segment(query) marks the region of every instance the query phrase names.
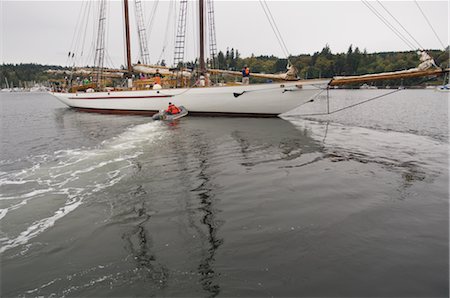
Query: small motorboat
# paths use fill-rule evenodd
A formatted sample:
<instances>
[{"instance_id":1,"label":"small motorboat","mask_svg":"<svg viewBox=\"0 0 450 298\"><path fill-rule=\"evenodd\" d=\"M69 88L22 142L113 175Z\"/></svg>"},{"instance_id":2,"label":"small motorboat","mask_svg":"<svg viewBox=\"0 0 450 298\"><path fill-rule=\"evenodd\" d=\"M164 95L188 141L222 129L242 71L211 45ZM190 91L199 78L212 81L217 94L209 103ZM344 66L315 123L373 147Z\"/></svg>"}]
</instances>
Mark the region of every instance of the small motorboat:
<instances>
[{"instance_id":1,"label":"small motorboat","mask_svg":"<svg viewBox=\"0 0 450 298\"><path fill-rule=\"evenodd\" d=\"M181 112L177 114L169 114L164 110L160 110L160 112L152 116L153 120L163 120L170 121L178 119L183 117L187 115L188 113L187 109L183 106L181 106L177 107L181 110Z\"/></svg>"},{"instance_id":2,"label":"small motorboat","mask_svg":"<svg viewBox=\"0 0 450 298\"><path fill-rule=\"evenodd\" d=\"M450 92L450 84L446 84L448 85L442 85L437 87L436 89L437 91L446 92Z\"/></svg>"}]
</instances>

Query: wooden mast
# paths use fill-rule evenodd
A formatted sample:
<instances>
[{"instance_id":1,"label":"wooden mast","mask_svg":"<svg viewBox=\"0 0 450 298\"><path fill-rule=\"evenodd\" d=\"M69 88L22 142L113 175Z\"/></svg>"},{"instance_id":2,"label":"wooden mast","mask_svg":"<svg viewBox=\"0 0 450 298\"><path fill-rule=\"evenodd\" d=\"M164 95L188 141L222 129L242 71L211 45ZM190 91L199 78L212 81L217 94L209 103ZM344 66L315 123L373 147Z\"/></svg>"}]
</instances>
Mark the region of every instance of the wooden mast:
<instances>
[{"instance_id":1,"label":"wooden mast","mask_svg":"<svg viewBox=\"0 0 450 298\"><path fill-rule=\"evenodd\" d=\"M204 49L204 0L199 0L199 41L200 55L199 59L200 71L201 74L205 74L206 70L205 64Z\"/></svg>"},{"instance_id":2,"label":"wooden mast","mask_svg":"<svg viewBox=\"0 0 450 298\"><path fill-rule=\"evenodd\" d=\"M129 19L128 0L124 0L124 9L125 29L126 49L127 68L128 74L131 75L132 71L131 57L130 38L130 32Z\"/></svg>"}]
</instances>

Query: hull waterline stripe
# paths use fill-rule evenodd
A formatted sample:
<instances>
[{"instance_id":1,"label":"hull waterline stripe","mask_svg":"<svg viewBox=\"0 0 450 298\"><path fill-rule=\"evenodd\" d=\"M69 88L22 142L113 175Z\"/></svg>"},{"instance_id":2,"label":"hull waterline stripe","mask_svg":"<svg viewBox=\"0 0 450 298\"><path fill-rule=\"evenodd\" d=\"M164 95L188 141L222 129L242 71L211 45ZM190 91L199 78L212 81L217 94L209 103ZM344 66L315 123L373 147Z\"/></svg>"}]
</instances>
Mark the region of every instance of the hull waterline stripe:
<instances>
[{"instance_id":1,"label":"hull waterline stripe","mask_svg":"<svg viewBox=\"0 0 450 298\"><path fill-rule=\"evenodd\" d=\"M242 117L265 118L270 118L277 117L279 114L255 113L244 113L222 112L195 112L189 111L188 116L200 116L223 117ZM128 110L106 109L82 108L72 107L79 111L86 112L106 114L111 114L134 115L146 115L150 116L155 114L160 111L154 110Z\"/></svg>"}]
</instances>

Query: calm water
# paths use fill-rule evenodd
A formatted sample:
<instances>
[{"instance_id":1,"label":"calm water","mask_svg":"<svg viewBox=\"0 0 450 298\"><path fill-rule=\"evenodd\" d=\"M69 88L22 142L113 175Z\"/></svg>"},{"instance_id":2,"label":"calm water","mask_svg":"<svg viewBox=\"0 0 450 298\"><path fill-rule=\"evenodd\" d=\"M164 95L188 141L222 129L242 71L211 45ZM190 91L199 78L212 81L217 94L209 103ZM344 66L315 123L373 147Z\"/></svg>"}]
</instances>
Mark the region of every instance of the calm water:
<instances>
[{"instance_id":1,"label":"calm water","mask_svg":"<svg viewBox=\"0 0 450 298\"><path fill-rule=\"evenodd\" d=\"M274 296L325 297L449 297L449 263L448 94L425 90L406 90L357 107L327 116L298 116L327 110L324 97L302 106L285 119L209 118L186 117L173 124L153 122L147 117L102 115L77 112L67 108L47 94L1 94L0 207L1 296L87 297L164 296L218 297ZM331 110L388 92L384 90L331 92Z\"/></svg>"}]
</instances>

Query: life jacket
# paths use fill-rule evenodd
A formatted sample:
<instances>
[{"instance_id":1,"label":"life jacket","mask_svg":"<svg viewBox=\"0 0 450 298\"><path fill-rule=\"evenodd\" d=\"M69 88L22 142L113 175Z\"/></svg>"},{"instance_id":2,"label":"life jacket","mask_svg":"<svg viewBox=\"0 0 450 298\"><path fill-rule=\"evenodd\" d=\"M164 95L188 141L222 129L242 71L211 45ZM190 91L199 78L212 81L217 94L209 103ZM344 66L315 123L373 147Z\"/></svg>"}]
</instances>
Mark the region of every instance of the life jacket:
<instances>
[{"instance_id":1,"label":"life jacket","mask_svg":"<svg viewBox=\"0 0 450 298\"><path fill-rule=\"evenodd\" d=\"M245 68L245 75L248 76L250 72L249 68Z\"/></svg>"},{"instance_id":2,"label":"life jacket","mask_svg":"<svg viewBox=\"0 0 450 298\"><path fill-rule=\"evenodd\" d=\"M171 104L166 111L169 113L173 114L177 114L180 113L180 109L173 104Z\"/></svg>"}]
</instances>

